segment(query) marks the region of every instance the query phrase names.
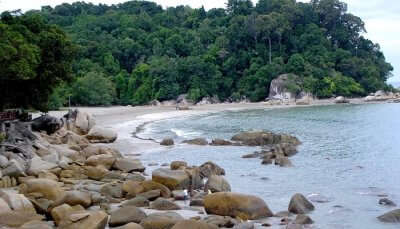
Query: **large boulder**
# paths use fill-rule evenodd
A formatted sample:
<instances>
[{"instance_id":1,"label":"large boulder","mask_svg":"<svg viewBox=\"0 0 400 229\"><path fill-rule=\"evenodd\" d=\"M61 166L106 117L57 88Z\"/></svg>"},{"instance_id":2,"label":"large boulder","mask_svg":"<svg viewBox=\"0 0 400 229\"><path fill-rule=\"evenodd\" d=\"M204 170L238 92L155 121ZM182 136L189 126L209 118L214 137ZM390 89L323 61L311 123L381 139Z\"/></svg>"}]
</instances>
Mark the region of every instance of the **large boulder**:
<instances>
[{"instance_id":1,"label":"large boulder","mask_svg":"<svg viewBox=\"0 0 400 229\"><path fill-rule=\"evenodd\" d=\"M215 175L211 175L207 181L206 185L206 189L207 189L214 193L215 192L229 192L231 191L231 187L227 180L222 176Z\"/></svg>"},{"instance_id":2,"label":"large boulder","mask_svg":"<svg viewBox=\"0 0 400 229\"><path fill-rule=\"evenodd\" d=\"M299 78L297 75L293 74L283 74L278 76L278 77L271 81L268 99L272 100L287 101L291 101L296 99L303 100L308 98L312 98L312 94L302 91L299 93L295 93L290 90L291 85L299 85Z\"/></svg>"},{"instance_id":3,"label":"large boulder","mask_svg":"<svg viewBox=\"0 0 400 229\"><path fill-rule=\"evenodd\" d=\"M134 197L138 194L143 192L144 190L143 185L142 187L141 182L129 180L126 180L122 185L122 189L125 194L126 192L126 196L129 198Z\"/></svg>"},{"instance_id":4,"label":"large boulder","mask_svg":"<svg viewBox=\"0 0 400 229\"><path fill-rule=\"evenodd\" d=\"M120 208L112 212L111 211L111 215L109 225L114 227L115 226L120 226L129 223L133 222L134 223L140 223L145 217L146 219L146 215L141 209L134 206L124 206Z\"/></svg>"},{"instance_id":5,"label":"large boulder","mask_svg":"<svg viewBox=\"0 0 400 229\"><path fill-rule=\"evenodd\" d=\"M123 171L128 173L131 172L143 172L145 171L145 167L143 165L140 160L135 159L121 158L117 158L115 162L112 167L115 169Z\"/></svg>"},{"instance_id":6,"label":"large boulder","mask_svg":"<svg viewBox=\"0 0 400 229\"><path fill-rule=\"evenodd\" d=\"M16 177L17 178L21 176L26 176L25 172L26 168L26 166L18 160L14 159L10 159L6 167L2 170L1 169L2 176Z\"/></svg>"},{"instance_id":7,"label":"large boulder","mask_svg":"<svg viewBox=\"0 0 400 229\"><path fill-rule=\"evenodd\" d=\"M55 201L59 198L65 195L64 190L60 187L59 183L53 180L47 179L31 179L24 181L26 182L22 184L21 183L19 192L25 195L32 193L38 193L45 198L49 200Z\"/></svg>"},{"instance_id":8,"label":"large boulder","mask_svg":"<svg viewBox=\"0 0 400 229\"><path fill-rule=\"evenodd\" d=\"M171 192L169 188L164 185L154 181L150 180L145 180L147 181L143 181L141 184L144 190L144 192L146 192L154 190L159 190L162 197L167 198L171 197Z\"/></svg>"},{"instance_id":9,"label":"large boulder","mask_svg":"<svg viewBox=\"0 0 400 229\"><path fill-rule=\"evenodd\" d=\"M48 162L43 160L39 157L35 156L31 161L29 169L27 170L27 174L30 175L37 176L40 172L50 170L54 168L58 167L58 165L54 163Z\"/></svg>"},{"instance_id":10,"label":"large boulder","mask_svg":"<svg viewBox=\"0 0 400 229\"><path fill-rule=\"evenodd\" d=\"M187 162L181 161L175 161L171 162L170 166L171 170L176 170L180 169L185 168L188 166Z\"/></svg>"},{"instance_id":11,"label":"large boulder","mask_svg":"<svg viewBox=\"0 0 400 229\"><path fill-rule=\"evenodd\" d=\"M207 195L204 199L204 205L205 209L208 214L212 214L224 216L238 217L244 220L250 220L273 216L273 214L264 201L256 196L240 194L236 193L224 192L220 192Z\"/></svg>"},{"instance_id":12,"label":"large boulder","mask_svg":"<svg viewBox=\"0 0 400 229\"><path fill-rule=\"evenodd\" d=\"M210 224L207 223L203 221L187 220L182 220L173 226L172 229L218 229L218 227L214 225Z\"/></svg>"},{"instance_id":13,"label":"large boulder","mask_svg":"<svg viewBox=\"0 0 400 229\"><path fill-rule=\"evenodd\" d=\"M161 198L157 198L156 200L151 203L150 204L150 208L158 210L180 210L181 208L175 203L167 199Z\"/></svg>"},{"instance_id":14,"label":"large boulder","mask_svg":"<svg viewBox=\"0 0 400 229\"><path fill-rule=\"evenodd\" d=\"M346 99L346 98L342 96L337 96L339 97L336 97L334 101L336 104L340 104L349 103L350 101Z\"/></svg>"},{"instance_id":15,"label":"large boulder","mask_svg":"<svg viewBox=\"0 0 400 229\"><path fill-rule=\"evenodd\" d=\"M261 146L273 144L279 144L286 143L296 145L300 144L300 142L296 137L287 135L273 134L275 133L264 131L249 131L245 132L242 132L233 136L231 140L235 141L240 142L245 145L252 146Z\"/></svg>"},{"instance_id":16,"label":"large boulder","mask_svg":"<svg viewBox=\"0 0 400 229\"><path fill-rule=\"evenodd\" d=\"M101 211L89 211L85 212L79 213L69 215L69 220L72 222L67 225L62 227L64 229L105 229L107 225L108 217L108 216L105 212Z\"/></svg>"},{"instance_id":17,"label":"large boulder","mask_svg":"<svg viewBox=\"0 0 400 229\"><path fill-rule=\"evenodd\" d=\"M381 222L390 223L400 223L400 209L395 209L397 210L393 210L382 215L377 217Z\"/></svg>"},{"instance_id":18,"label":"large boulder","mask_svg":"<svg viewBox=\"0 0 400 229\"><path fill-rule=\"evenodd\" d=\"M35 131L39 132L44 131L48 134L50 135L54 133L62 127L62 123L61 120L58 119L47 114L46 114L32 120L32 124L31 126L33 131Z\"/></svg>"},{"instance_id":19,"label":"large boulder","mask_svg":"<svg viewBox=\"0 0 400 229\"><path fill-rule=\"evenodd\" d=\"M185 171L181 170L174 170L163 168L159 168L161 169L154 170L152 173L152 180L159 183L164 185L170 189L171 190L187 189L189 187L190 183L190 178L188 174Z\"/></svg>"},{"instance_id":20,"label":"large boulder","mask_svg":"<svg viewBox=\"0 0 400 229\"><path fill-rule=\"evenodd\" d=\"M90 207L92 203L92 198L90 193L88 192L80 191L76 190L72 190L70 191L66 191L63 197L59 198L52 206L58 206L63 204L67 204L72 206L76 205L80 205L86 208Z\"/></svg>"},{"instance_id":21,"label":"large boulder","mask_svg":"<svg viewBox=\"0 0 400 229\"><path fill-rule=\"evenodd\" d=\"M177 213L173 212L168 212L164 213L153 213L149 215L144 219L141 221L140 225L145 229L171 229L174 225L180 221L185 220L182 216Z\"/></svg>"},{"instance_id":22,"label":"large boulder","mask_svg":"<svg viewBox=\"0 0 400 229\"><path fill-rule=\"evenodd\" d=\"M76 133L82 135L88 134L90 130L94 127L96 123L94 118L89 114L88 113L77 110L76 109L75 119L74 118L73 123L72 130Z\"/></svg>"},{"instance_id":23,"label":"large boulder","mask_svg":"<svg viewBox=\"0 0 400 229\"><path fill-rule=\"evenodd\" d=\"M209 177L212 175L225 175L225 170L216 164L210 161L208 161L201 165L198 169L201 177Z\"/></svg>"},{"instance_id":24,"label":"large boulder","mask_svg":"<svg viewBox=\"0 0 400 229\"><path fill-rule=\"evenodd\" d=\"M114 142L117 138L117 133L112 130L96 126L92 127L86 137L91 143L110 143Z\"/></svg>"},{"instance_id":25,"label":"large boulder","mask_svg":"<svg viewBox=\"0 0 400 229\"><path fill-rule=\"evenodd\" d=\"M8 211L11 210L15 211L24 212L36 213L36 211L34 207L30 201L23 195L21 194L17 194L10 191L4 190L0 190L0 200L3 202L0 202L0 214Z\"/></svg>"},{"instance_id":26,"label":"large boulder","mask_svg":"<svg viewBox=\"0 0 400 229\"><path fill-rule=\"evenodd\" d=\"M121 205L123 206L127 206L144 207L148 207L150 202L149 201L148 199L144 197L139 196L137 197L136 197L132 199L128 200Z\"/></svg>"},{"instance_id":27,"label":"large boulder","mask_svg":"<svg viewBox=\"0 0 400 229\"><path fill-rule=\"evenodd\" d=\"M309 201L303 195L299 193L296 193L291 199L289 204L288 211L295 214L306 214L309 212L314 210L314 205Z\"/></svg>"},{"instance_id":28,"label":"large boulder","mask_svg":"<svg viewBox=\"0 0 400 229\"><path fill-rule=\"evenodd\" d=\"M88 157L85 163L88 165L93 166L102 166L107 169L111 169L112 166L116 160L114 156L109 154L102 154L98 155L95 155Z\"/></svg>"}]
</instances>

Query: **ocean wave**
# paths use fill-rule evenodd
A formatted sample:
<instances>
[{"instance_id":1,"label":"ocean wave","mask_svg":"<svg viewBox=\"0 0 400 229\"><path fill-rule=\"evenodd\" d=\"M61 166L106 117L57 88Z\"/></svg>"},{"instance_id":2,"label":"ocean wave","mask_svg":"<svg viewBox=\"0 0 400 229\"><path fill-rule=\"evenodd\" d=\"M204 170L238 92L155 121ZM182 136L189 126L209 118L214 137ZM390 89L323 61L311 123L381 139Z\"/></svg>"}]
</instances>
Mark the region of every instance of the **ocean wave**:
<instances>
[{"instance_id":1,"label":"ocean wave","mask_svg":"<svg viewBox=\"0 0 400 229\"><path fill-rule=\"evenodd\" d=\"M173 128L172 127L170 131L174 133L177 137L188 138L188 137L192 137L196 136L197 137L201 136L201 133L200 132L192 131L188 131L180 129Z\"/></svg>"}]
</instances>

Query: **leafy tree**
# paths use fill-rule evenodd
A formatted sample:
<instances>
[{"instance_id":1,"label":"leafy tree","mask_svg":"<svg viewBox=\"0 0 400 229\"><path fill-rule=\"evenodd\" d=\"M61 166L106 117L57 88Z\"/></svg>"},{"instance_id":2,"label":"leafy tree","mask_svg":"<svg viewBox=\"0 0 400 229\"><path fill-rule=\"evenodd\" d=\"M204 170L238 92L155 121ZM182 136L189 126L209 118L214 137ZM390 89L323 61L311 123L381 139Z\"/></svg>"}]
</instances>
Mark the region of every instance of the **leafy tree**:
<instances>
[{"instance_id":1,"label":"leafy tree","mask_svg":"<svg viewBox=\"0 0 400 229\"><path fill-rule=\"evenodd\" d=\"M92 105L90 106L99 105L111 105L115 97L115 88L113 84L110 79L109 79L101 73L93 72L88 72L85 76L78 78L76 82L72 86L72 100L74 104L79 105Z\"/></svg>"},{"instance_id":2,"label":"leafy tree","mask_svg":"<svg viewBox=\"0 0 400 229\"><path fill-rule=\"evenodd\" d=\"M65 34L56 26L46 24L42 17L38 15L16 15L6 12L1 15L0 28L0 109L17 107L38 109L44 111L48 111L48 100L54 88L64 81L71 81L73 77L71 73L71 65L74 54L74 47Z\"/></svg>"}]
</instances>

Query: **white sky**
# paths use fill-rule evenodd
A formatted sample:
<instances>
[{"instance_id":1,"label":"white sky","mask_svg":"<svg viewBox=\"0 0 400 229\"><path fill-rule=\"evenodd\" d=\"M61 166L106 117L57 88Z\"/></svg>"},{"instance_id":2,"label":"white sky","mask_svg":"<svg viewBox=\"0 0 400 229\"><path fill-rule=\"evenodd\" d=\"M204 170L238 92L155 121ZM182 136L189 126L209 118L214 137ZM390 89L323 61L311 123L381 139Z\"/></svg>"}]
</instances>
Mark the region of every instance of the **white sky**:
<instances>
[{"instance_id":1,"label":"white sky","mask_svg":"<svg viewBox=\"0 0 400 229\"><path fill-rule=\"evenodd\" d=\"M400 37L400 5L399 0L341 0L348 3L349 11L354 14L361 17L365 23L368 34L366 36L373 41L380 44L388 62L392 63L395 69L394 76L390 81L400 81L400 39L397 38ZM21 9L24 11L32 9L39 9L45 5L55 6L65 2L70 3L77 1L75 0L0 0L0 12L7 10ZM164 7L168 6L185 5L189 5L194 8L203 6L207 9L213 8L224 7L226 0L150 0L159 3ZM100 3L107 4L116 4L127 0L85 0L96 4ZM303 2L308 2L308 0L297 0Z\"/></svg>"}]
</instances>

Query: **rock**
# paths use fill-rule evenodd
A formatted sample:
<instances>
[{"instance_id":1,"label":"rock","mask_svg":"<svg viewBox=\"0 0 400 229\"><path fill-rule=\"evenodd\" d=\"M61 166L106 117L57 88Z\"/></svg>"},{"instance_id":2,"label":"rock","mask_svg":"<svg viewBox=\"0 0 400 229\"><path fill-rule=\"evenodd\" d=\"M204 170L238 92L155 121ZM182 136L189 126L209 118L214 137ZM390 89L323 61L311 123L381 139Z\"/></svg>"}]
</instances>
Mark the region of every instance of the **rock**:
<instances>
[{"instance_id":1,"label":"rock","mask_svg":"<svg viewBox=\"0 0 400 229\"><path fill-rule=\"evenodd\" d=\"M130 198L133 197L134 197L138 194L143 192L144 190L143 185L142 187L141 182L128 180L129 181L125 181L122 185L122 188L123 192L127 194L126 196Z\"/></svg>"},{"instance_id":2,"label":"rock","mask_svg":"<svg viewBox=\"0 0 400 229\"><path fill-rule=\"evenodd\" d=\"M99 155L95 155L88 157L85 163L87 165L96 167L97 166L102 166L107 169L111 169L112 166L116 160L114 156L113 155L105 154L101 154Z\"/></svg>"},{"instance_id":3,"label":"rock","mask_svg":"<svg viewBox=\"0 0 400 229\"><path fill-rule=\"evenodd\" d=\"M184 220L184 218L177 213L173 212L168 212L164 213L154 213L149 215L144 219L141 221L140 225L145 229L171 229L174 225L180 221Z\"/></svg>"},{"instance_id":4,"label":"rock","mask_svg":"<svg viewBox=\"0 0 400 229\"><path fill-rule=\"evenodd\" d=\"M111 211L111 215L109 225L112 226L120 226L129 223L133 222L134 223L140 223L145 217L146 219L146 214L140 209L134 206L124 206L120 208L112 212Z\"/></svg>"},{"instance_id":5,"label":"rock","mask_svg":"<svg viewBox=\"0 0 400 229\"><path fill-rule=\"evenodd\" d=\"M0 169L3 168L5 168L8 164L8 158L2 155L0 155Z\"/></svg>"},{"instance_id":6,"label":"rock","mask_svg":"<svg viewBox=\"0 0 400 229\"><path fill-rule=\"evenodd\" d=\"M226 192L220 192L207 195L204 199L204 205L205 209L208 214L212 214L224 216L238 217L244 220L250 220L273 216L271 211L263 200L255 196Z\"/></svg>"},{"instance_id":7,"label":"rock","mask_svg":"<svg viewBox=\"0 0 400 229\"><path fill-rule=\"evenodd\" d=\"M306 199L302 194L296 193L291 199L289 204L288 211L295 214L305 214L309 212L314 210L314 208L313 204Z\"/></svg>"},{"instance_id":8,"label":"rock","mask_svg":"<svg viewBox=\"0 0 400 229\"><path fill-rule=\"evenodd\" d=\"M54 173L47 171L41 171L43 172L39 172L38 177L39 178L45 179L49 179L52 180L57 181L59 180L57 176L57 175L54 174Z\"/></svg>"},{"instance_id":9,"label":"rock","mask_svg":"<svg viewBox=\"0 0 400 229\"><path fill-rule=\"evenodd\" d=\"M183 168L185 168L189 165L186 162L182 161L173 161L170 165L171 170L177 170Z\"/></svg>"},{"instance_id":10,"label":"rock","mask_svg":"<svg viewBox=\"0 0 400 229\"><path fill-rule=\"evenodd\" d=\"M157 169L152 172L152 180L159 183L164 185L167 187L171 190L188 189L190 184L190 180L189 176L185 171L181 170L172 170L164 168L159 168L161 169Z\"/></svg>"},{"instance_id":11,"label":"rock","mask_svg":"<svg viewBox=\"0 0 400 229\"><path fill-rule=\"evenodd\" d=\"M386 213L376 218L382 222L389 223L400 223L400 209L396 209Z\"/></svg>"},{"instance_id":12,"label":"rock","mask_svg":"<svg viewBox=\"0 0 400 229\"><path fill-rule=\"evenodd\" d=\"M110 143L114 142L117 138L117 133L112 130L103 128L96 126L92 127L86 137L91 143Z\"/></svg>"},{"instance_id":13,"label":"rock","mask_svg":"<svg viewBox=\"0 0 400 229\"><path fill-rule=\"evenodd\" d=\"M194 139L189 140L185 140L181 143L184 143L192 145L198 145L203 146L208 145L208 141L204 138L196 138Z\"/></svg>"},{"instance_id":14,"label":"rock","mask_svg":"<svg viewBox=\"0 0 400 229\"><path fill-rule=\"evenodd\" d=\"M143 175L136 173L131 174L133 173L129 174L126 178L126 180L136 181L140 182L145 180L145 177Z\"/></svg>"},{"instance_id":15,"label":"rock","mask_svg":"<svg viewBox=\"0 0 400 229\"><path fill-rule=\"evenodd\" d=\"M150 203L148 199L144 197L140 196L138 196L132 199L128 200L121 205L124 206L130 206L141 207L145 207L149 206L149 202ZM156 198L160 196L159 194Z\"/></svg>"},{"instance_id":16,"label":"rock","mask_svg":"<svg viewBox=\"0 0 400 229\"><path fill-rule=\"evenodd\" d=\"M122 185L118 183L109 183L104 185L103 185L100 190L100 192L104 195L108 197L117 198L123 198Z\"/></svg>"},{"instance_id":17,"label":"rock","mask_svg":"<svg viewBox=\"0 0 400 229\"><path fill-rule=\"evenodd\" d=\"M204 199L197 199L193 198L190 200L190 204L188 205L193 206L199 206L203 207L204 205Z\"/></svg>"},{"instance_id":18,"label":"rock","mask_svg":"<svg viewBox=\"0 0 400 229\"><path fill-rule=\"evenodd\" d=\"M346 99L346 98L342 96L339 96L335 98L334 102L337 104L349 103L350 101Z\"/></svg>"},{"instance_id":19,"label":"rock","mask_svg":"<svg viewBox=\"0 0 400 229\"><path fill-rule=\"evenodd\" d=\"M94 118L89 114L88 113L77 110L76 111L76 116L74 121L72 130L78 134L83 135L88 134L90 130L94 127L96 123Z\"/></svg>"},{"instance_id":20,"label":"rock","mask_svg":"<svg viewBox=\"0 0 400 229\"><path fill-rule=\"evenodd\" d=\"M46 114L32 120L32 122L31 126L33 131L39 132L44 131L49 135L53 134L54 133L62 127L62 122L58 119L47 114Z\"/></svg>"},{"instance_id":21,"label":"rock","mask_svg":"<svg viewBox=\"0 0 400 229\"><path fill-rule=\"evenodd\" d=\"M284 156L280 156L276 158L275 161L275 165L279 165L281 167L292 167L293 165L289 159L289 158Z\"/></svg>"},{"instance_id":22,"label":"rock","mask_svg":"<svg viewBox=\"0 0 400 229\"><path fill-rule=\"evenodd\" d=\"M115 227L112 229L143 229L143 227L139 224L133 223L129 223L125 225L120 227Z\"/></svg>"},{"instance_id":23,"label":"rock","mask_svg":"<svg viewBox=\"0 0 400 229\"><path fill-rule=\"evenodd\" d=\"M134 159L122 158L118 158L113 165L113 168L119 170L123 171L127 173L132 172L143 172L145 171L145 167L143 165L140 160Z\"/></svg>"},{"instance_id":24,"label":"rock","mask_svg":"<svg viewBox=\"0 0 400 229\"><path fill-rule=\"evenodd\" d=\"M233 226L238 224L238 220L231 218L233 217L226 216L222 216L214 215L212 216L208 216L202 220L206 222L206 223L214 225L220 228L232 228Z\"/></svg>"},{"instance_id":25,"label":"rock","mask_svg":"<svg viewBox=\"0 0 400 229\"><path fill-rule=\"evenodd\" d=\"M233 144L232 142L222 139L213 139L211 143L210 144L210 145L217 146L229 146Z\"/></svg>"},{"instance_id":26,"label":"rock","mask_svg":"<svg viewBox=\"0 0 400 229\"><path fill-rule=\"evenodd\" d=\"M161 194L162 197L167 198L171 197L171 191L164 185L154 181L144 181L140 184L143 186L145 192L153 190L159 190Z\"/></svg>"},{"instance_id":27,"label":"rock","mask_svg":"<svg viewBox=\"0 0 400 229\"><path fill-rule=\"evenodd\" d=\"M161 191L157 189L158 190L152 190L138 194L137 197L145 198L146 199L152 201L156 199L161 196Z\"/></svg>"},{"instance_id":28,"label":"rock","mask_svg":"<svg viewBox=\"0 0 400 229\"><path fill-rule=\"evenodd\" d=\"M201 177L209 177L212 175L225 175L225 170L216 164L210 161L203 164L199 167L199 172Z\"/></svg>"},{"instance_id":29,"label":"rock","mask_svg":"<svg viewBox=\"0 0 400 229\"><path fill-rule=\"evenodd\" d=\"M217 229L219 228L214 225L210 224L208 224L202 221L190 220L183 220L175 224L172 228L173 229Z\"/></svg>"},{"instance_id":30,"label":"rock","mask_svg":"<svg viewBox=\"0 0 400 229\"><path fill-rule=\"evenodd\" d=\"M286 143L295 145L299 145L301 143L300 142L297 138L293 136L285 135L275 134L271 132L261 131L249 131L245 132L242 132L233 136L231 140L234 141L240 142L245 145L252 146L261 146L273 144L277 144Z\"/></svg>"},{"instance_id":31,"label":"rock","mask_svg":"<svg viewBox=\"0 0 400 229\"><path fill-rule=\"evenodd\" d=\"M313 220L308 216L303 214L298 214L296 217L295 221L293 222L296 224L313 224Z\"/></svg>"},{"instance_id":32,"label":"rock","mask_svg":"<svg viewBox=\"0 0 400 229\"><path fill-rule=\"evenodd\" d=\"M84 170L85 168L84 173L88 178L99 181L100 180L101 180L110 172L107 169L101 166L97 167L90 166L86 166L85 165Z\"/></svg>"},{"instance_id":33,"label":"rock","mask_svg":"<svg viewBox=\"0 0 400 229\"><path fill-rule=\"evenodd\" d=\"M381 205L390 206L396 206L396 204L391 200L387 198L383 198L379 200L379 204Z\"/></svg>"},{"instance_id":34,"label":"rock","mask_svg":"<svg viewBox=\"0 0 400 229\"><path fill-rule=\"evenodd\" d=\"M271 81L270 87L269 94L268 98L272 100L286 101L290 101L296 99L303 100L307 100L312 97L312 95L303 91L297 94L292 92L288 89L288 84L293 84L298 85L299 78L297 75L293 74L284 74L280 75Z\"/></svg>"},{"instance_id":35,"label":"rock","mask_svg":"<svg viewBox=\"0 0 400 229\"><path fill-rule=\"evenodd\" d=\"M174 140L171 138L166 138L162 140L160 144L161 145L166 146L170 146L174 145Z\"/></svg>"},{"instance_id":36,"label":"rock","mask_svg":"<svg viewBox=\"0 0 400 229\"><path fill-rule=\"evenodd\" d=\"M90 211L88 216L78 221L63 227L63 229L105 229L107 225L108 217L108 216L105 212L101 211Z\"/></svg>"},{"instance_id":37,"label":"rock","mask_svg":"<svg viewBox=\"0 0 400 229\"><path fill-rule=\"evenodd\" d=\"M75 145L80 146L85 146L89 145L89 141L86 138L75 133L70 131L69 131L63 136L62 136L61 140L63 144L67 144L69 146Z\"/></svg>"},{"instance_id":38,"label":"rock","mask_svg":"<svg viewBox=\"0 0 400 229\"><path fill-rule=\"evenodd\" d=\"M37 176L40 172L50 170L59 166L57 164L48 162L43 160L39 157L35 157L33 158L32 158L30 166L28 170L27 171L28 175L32 175Z\"/></svg>"},{"instance_id":39,"label":"rock","mask_svg":"<svg viewBox=\"0 0 400 229\"><path fill-rule=\"evenodd\" d=\"M29 195L31 193L40 193L44 198L55 201L64 195L64 191L60 186L58 182L52 180L46 179L31 179L26 181L22 185L21 183L19 192L25 195Z\"/></svg>"},{"instance_id":40,"label":"rock","mask_svg":"<svg viewBox=\"0 0 400 229\"><path fill-rule=\"evenodd\" d=\"M52 205L54 206L58 206L62 204L67 204L71 206L78 205L80 205L86 208L90 207L92 203L92 199L90 193L76 190L71 190L73 191L66 191L64 196L58 200Z\"/></svg>"},{"instance_id":41,"label":"rock","mask_svg":"<svg viewBox=\"0 0 400 229\"><path fill-rule=\"evenodd\" d=\"M30 221L24 224L17 229L53 229L53 228L49 223L36 220L32 221Z\"/></svg>"},{"instance_id":42,"label":"rock","mask_svg":"<svg viewBox=\"0 0 400 229\"><path fill-rule=\"evenodd\" d=\"M34 214L36 214L36 210L32 204L25 196L20 194L16 194L10 191L2 190L0 190L0 200L5 201L1 203L0 204L0 213L3 212L7 212L10 210L21 212L26 212Z\"/></svg>"},{"instance_id":43,"label":"rock","mask_svg":"<svg viewBox=\"0 0 400 229\"><path fill-rule=\"evenodd\" d=\"M158 210L179 210L181 209L178 205L171 201L163 198L157 198L156 200L151 203L150 204L150 208Z\"/></svg>"},{"instance_id":44,"label":"rock","mask_svg":"<svg viewBox=\"0 0 400 229\"><path fill-rule=\"evenodd\" d=\"M206 184L206 189L209 190L214 193L215 192L229 192L231 191L231 187L227 180L222 176L212 175L211 175L208 180Z\"/></svg>"},{"instance_id":45,"label":"rock","mask_svg":"<svg viewBox=\"0 0 400 229\"><path fill-rule=\"evenodd\" d=\"M12 210L9 206L7 202L1 198L0 199L0 215L8 212L12 211Z\"/></svg>"},{"instance_id":46,"label":"rock","mask_svg":"<svg viewBox=\"0 0 400 229\"><path fill-rule=\"evenodd\" d=\"M56 207L51 210L51 215L53 219L57 225L60 225L63 220L67 220L70 214L78 210L73 208L69 205L67 204L63 204L61 205Z\"/></svg>"},{"instance_id":47,"label":"rock","mask_svg":"<svg viewBox=\"0 0 400 229\"><path fill-rule=\"evenodd\" d=\"M28 222L35 221L41 221L44 217L35 213L28 212L10 211L0 215L0 220L2 228L6 228L13 227L11 228L19 227L23 225Z\"/></svg>"},{"instance_id":48,"label":"rock","mask_svg":"<svg viewBox=\"0 0 400 229\"><path fill-rule=\"evenodd\" d=\"M21 176L26 176L25 171L25 166L23 165L15 159L10 159L12 160L9 160L7 167L2 170L2 175L5 176L15 177L17 178Z\"/></svg>"},{"instance_id":49,"label":"rock","mask_svg":"<svg viewBox=\"0 0 400 229\"><path fill-rule=\"evenodd\" d=\"M174 200L185 200L185 192L182 190L174 190L173 192L172 190L172 195L174 198Z\"/></svg>"}]
</instances>

